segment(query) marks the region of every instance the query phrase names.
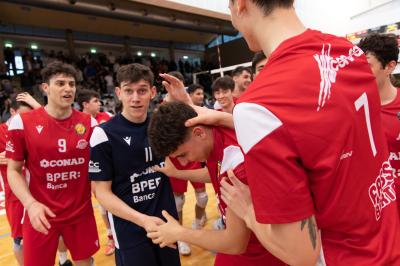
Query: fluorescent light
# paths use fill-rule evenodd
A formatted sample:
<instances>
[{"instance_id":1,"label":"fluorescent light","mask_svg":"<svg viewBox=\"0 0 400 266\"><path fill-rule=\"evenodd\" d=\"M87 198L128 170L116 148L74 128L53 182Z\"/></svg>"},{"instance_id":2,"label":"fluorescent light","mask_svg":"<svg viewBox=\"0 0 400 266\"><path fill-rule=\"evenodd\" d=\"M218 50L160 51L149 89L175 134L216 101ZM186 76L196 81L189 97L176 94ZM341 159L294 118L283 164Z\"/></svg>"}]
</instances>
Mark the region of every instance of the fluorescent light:
<instances>
[{"instance_id":1,"label":"fluorescent light","mask_svg":"<svg viewBox=\"0 0 400 266\"><path fill-rule=\"evenodd\" d=\"M137 54L137 56L142 56L144 54L140 51L138 51Z\"/></svg>"},{"instance_id":2,"label":"fluorescent light","mask_svg":"<svg viewBox=\"0 0 400 266\"><path fill-rule=\"evenodd\" d=\"M93 55L94 54L98 52L97 51L95 48L91 48L90 51Z\"/></svg>"},{"instance_id":3,"label":"fluorescent light","mask_svg":"<svg viewBox=\"0 0 400 266\"><path fill-rule=\"evenodd\" d=\"M37 50L38 49L38 45L34 44L32 44L31 47L32 50Z\"/></svg>"},{"instance_id":4,"label":"fluorescent light","mask_svg":"<svg viewBox=\"0 0 400 266\"><path fill-rule=\"evenodd\" d=\"M156 57L156 53L153 52L149 55L151 55L151 57Z\"/></svg>"},{"instance_id":5,"label":"fluorescent light","mask_svg":"<svg viewBox=\"0 0 400 266\"><path fill-rule=\"evenodd\" d=\"M7 48L11 48L14 46L10 43L5 43L5 47Z\"/></svg>"},{"instance_id":6,"label":"fluorescent light","mask_svg":"<svg viewBox=\"0 0 400 266\"><path fill-rule=\"evenodd\" d=\"M183 59L186 60L189 58L189 57L185 55L184 57L183 55Z\"/></svg>"}]
</instances>

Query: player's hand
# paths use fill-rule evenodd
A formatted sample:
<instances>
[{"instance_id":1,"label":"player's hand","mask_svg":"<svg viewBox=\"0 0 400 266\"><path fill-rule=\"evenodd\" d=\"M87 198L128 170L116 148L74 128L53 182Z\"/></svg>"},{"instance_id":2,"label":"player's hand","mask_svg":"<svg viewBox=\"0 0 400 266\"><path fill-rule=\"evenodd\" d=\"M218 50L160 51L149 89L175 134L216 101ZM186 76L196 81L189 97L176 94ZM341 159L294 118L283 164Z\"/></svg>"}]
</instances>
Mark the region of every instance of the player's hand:
<instances>
[{"instance_id":1,"label":"player's hand","mask_svg":"<svg viewBox=\"0 0 400 266\"><path fill-rule=\"evenodd\" d=\"M228 170L228 178L224 178L221 182L221 193L222 199L227 205L237 216L242 218L247 225L254 213L253 205L250 192L249 187L240 181L234 174L232 170ZM233 183L230 184L227 179L228 179Z\"/></svg>"},{"instance_id":2,"label":"player's hand","mask_svg":"<svg viewBox=\"0 0 400 266\"><path fill-rule=\"evenodd\" d=\"M25 92L18 94L16 98L17 101L21 101L26 103L32 107L34 109L40 108L41 106L29 93Z\"/></svg>"},{"instance_id":3,"label":"player's hand","mask_svg":"<svg viewBox=\"0 0 400 266\"><path fill-rule=\"evenodd\" d=\"M168 98L163 100L168 101L179 101L183 102L187 104L192 104L192 102L189 96L184 87L184 85L180 80L173 76L166 74L158 74L165 80L161 82L168 92Z\"/></svg>"},{"instance_id":4,"label":"player's hand","mask_svg":"<svg viewBox=\"0 0 400 266\"><path fill-rule=\"evenodd\" d=\"M167 222L161 225L157 226L153 232L149 232L147 233L147 237L151 238L154 244L158 244L161 248L163 248L167 246L171 247L173 245L176 249L175 243L179 240L178 238L181 233L183 229L183 228L175 218L171 216L168 212L164 210L162 213L163 217L165 218Z\"/></svg>"},{"instance_id":5,"label":"player's hand","mask_svg":"<svg viewBox=\"0 0 400 266\"><path fill-rule=\"evenodd\" d=\"M159 225L163 224L164 222L161 218L154 216L144 215L141 221L140 227L141 225L147 232L151 232L152 231Z\"/></svg>"},{"instance_id":6,"label":"player's hand","mask_svg":"<svg viewBox=\"0 0 400 266\"><path fill-rule=\"evenodd\" d=\"M234 127L232 114L224 112L212 110L204 107L197 107L197 108L192 106L198 114L199 115L186 121L185 124L186 127L190 127L198 125L222 126L225 127L231 128L233 129Z\"/></svg>"},{"instance_id":7,"label":"player's hand","mask_svg":"<svg viewBox=\"0 0 400 266\"><path fill-rule=\"evenodd\" d=\"M39 232L40 232L47 235L48 231L51 227L51 226L46 216L49 216L53 218L56 216L48 207L41 203L37 201L32 202L27 208L29 218L33 228Z\"/></svg>"},{"instance_id":8,"label":"player's hand","mask_svg":"<svg viewBox=\"0 0 400 266\"><path fill-rule=\"evenodd\" d=\"M177 172L180 170L177 170L175 166L172 162L169 157L166 157L165 160L165 165L164 167L160 167L157 165L152 167L154 171L163 173L164 174L169 177L173 177L177 176Z\"/></svg>"},{"instance_id":9,"label":"player's hand","mask_svg":"<svg viewBox=\"0 0 400 266\"><path fill-rule=\"evenodd\" d=\"M8 160L5 156L5 153L7 152L4 151L0 153L0 165L7 165Z\"/></svg>"}]
</instances>

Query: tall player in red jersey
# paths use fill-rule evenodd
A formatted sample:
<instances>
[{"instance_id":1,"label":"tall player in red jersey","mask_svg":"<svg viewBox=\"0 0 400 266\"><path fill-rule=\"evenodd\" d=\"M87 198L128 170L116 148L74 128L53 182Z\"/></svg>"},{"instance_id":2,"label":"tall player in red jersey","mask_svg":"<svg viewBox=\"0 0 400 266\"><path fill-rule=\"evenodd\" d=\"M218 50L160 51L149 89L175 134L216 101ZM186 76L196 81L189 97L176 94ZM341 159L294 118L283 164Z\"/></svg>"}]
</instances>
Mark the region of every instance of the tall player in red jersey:
<instances>
[{"instance_id":1,"label":"tall player in red jersey","mask_svg":"<svg viewBox=\"0 0 400 266\"><path fill-rule=\"evenodd\" d=\"M54 265L55 256L59 237L62 236L76 265L90 265L90 258L99 248L97 232L91 201L90 184L88 178L89 146L88 144L92 129L98 123L88 115L72 109L71 105L74 101L76 72L72 66L55 61L42 70L42 77L44 82L42 86L48 97L48 102L46 106L25 114L17 115L11 120L9 128L9 138L6 149L9 160L8 167L8 180L12 190L26 209L29 219L24 219L23 231L24 239L24 265ZM21 174L24 161L27 170L30 174L29 185Z\"/></svg>"},{"instance_id":2,"label":"tall player in red jersey","mask_svg":"<svg viewBox=\"0 0 400 266\"><path fill-rule=\"evenodd\" d=\"M5 157L5 152L8 132L8 128L10 120L9 119L6 123L0 124L0 173L4 183L5 197L5 206L7 219L9 223L11 230L11 236L13 239L13 249L15 257L19 265L23 266L22 241L23 237L22 230L22 226L21 222L23 217L24 208L21 203L11 190L8 184L7 179L7 160ZM10 108L11 118L18 114L31 111L33 108L28 104L24 102L18 102L15 98L11 100L11 104Z\"/></svg>"},{"instance_id":3,"label":"tall player in red jersey","mask_svg":"<svg viewBox=\"0 0 400 266\"><path fill-rule=\"evenodd\" d=\"M163 157L169 156L185 163L206 161L207 170L203 169L189 170L176 170L172 163L167 161L165 169L158 167L154 169L166 173L171 172L180 177L206 182L211 182L215 191L218 201L218 208L227 228L219 230L193 230L182 227L173 217L164 212L167 223L151 228L155 231L147 235L152 238L154 243L164 246L172 244L179 240L183 240L210 250L218 251L215 261L215 266L281 266L286 265L270 254L261 244L246 226L243 221L232 212L221 198L220 183L226 175L228 170L232 170L243 182L247 182L246 172L244 168L244 156L238 144L233 130L220 127L197 126L190 128L185 127L185 121L197 115L193 108L183 103L175 102L162 105L153 114L149 127L149 135L152 147L156 154Z\"/></svg>"},{"instance_id":4,"label":"tall player in red jersey","mask_svg":"<svg viewBox=\"0 0 400 266\"><path fill-rule=\"evenodd\" d=\"M359 46L366 54L367 59L373 73L376 78L381 102L381 110L383 126L387 140L390 154L390 163L394 170L396 177L400 179L400 96L399 89L393 86L391 82L391 75L396 67L399 53L399 49L396 35L392 34L371 34L360 41ZM397 185L397 201L399 206L400 195L399 194L399 185Z\"/></svg>"},{"instance_id":5,"label":"tall player in red jersey","mask_svg":"<svg viewBox=\"0 0 400 266\"><path fill-rule=\"evenodd\" d=\"M78 92L77 97L77 102L80 107L82 112L89 114L94 118L95 118L98 124L104 123L112 118L112 114L105 112L100 112L101 104L100 100L100 96L97 91L87 89L83 89ZM108 239L104 253L107 257L111 255L115 252L115 245L110 224L107 217L107 212L104 207L100 205L102 219L107 229L107 239Z\"/></svg>"},{"instance_id":6,"label":"tall player in red jersey","mask_svg":"<svg viewBox=\"0 0 400 266\"><path fill-rule=\"evenodd\" d=\"M208 112L208 116L187 121L189 126L196 122L234 125L239 143L245 155L245 166L248 177L248 187L232 176L233 186L223 181L222 196L227 205L238 215L257 236L263 245L274 255L290 265L314 265L318 262L323 265L400 265L400 234L393 174L389 162L389 156L380 117L380 101L375 81L362 50L342 38L307 29L302 24L295 13L292 0L280 1L230 0L230 7L233 25L242 33L252 51L262 50L268 58L267 64L239 100L233 111L233 121L224 113ZM182 89L170 93L171 98L180 97Z\"/></svg>"}]
</instances>

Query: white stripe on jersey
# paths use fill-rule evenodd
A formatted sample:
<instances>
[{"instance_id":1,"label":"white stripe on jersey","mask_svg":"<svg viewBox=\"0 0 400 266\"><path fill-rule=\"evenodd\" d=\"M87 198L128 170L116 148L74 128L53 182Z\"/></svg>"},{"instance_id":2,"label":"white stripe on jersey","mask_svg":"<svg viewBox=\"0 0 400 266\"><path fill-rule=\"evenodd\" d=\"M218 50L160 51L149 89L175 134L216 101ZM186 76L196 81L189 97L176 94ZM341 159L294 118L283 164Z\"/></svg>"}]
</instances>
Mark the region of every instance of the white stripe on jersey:
<instances>
[{"instance_id":1,"label":"white stripe on jersey","mask_svg":"<svg viewBox=\"0 0 400 266\"><path fill-rule=\"evenodd\" d=\"M11 130L23 130L24 128L22 119L20 115L18 114L16 115L11 119L10 124L8 128L9 132Z\"/></svg>"},{"instance_id":2,"label":"white stripe on jersey","mask_svg":"<svg viewBox=\"0 0 400 266\"><path fill-rule=\"evenodd\" d=\"M226 147L224 150L223 159L221 165L220 173L222 174L229 170L230 169L234 169L240 164L244 162L244 156L240 148L241 147L231 145L231 146Z\"/></svg>"},{"instance_id":3,"label":"white stripe on jersey","mask_svg":"<svg viewBox=\"0 0 400 266\"><path fill-rule=\"evenodd\" d=\"M92 148L104 142L107 142L108 140L108 138L106 134L102 128L100 127L95 127L93 131L92 135L90 139L90 145Z\"/></svg>"},{"instance_id":4,"label":"white stripe on jersey","mask_svg":"<svg viewBox=\"0 0 400 266\"><path fill-rule=\"evenodd\" d=\"M96 122L96 118L95 120L91 115L91 127L94 127L98 125L97 120Z\"/></svg>"},{"instance_id":5,"label":"white stripe on jersey","mask_svg":"<svg viewBox=\"0 0 400 266\"><path fill-rule=\"evenodd\" d=\"M240 103L235 106L233 113L234 124L237 138L238 142L242 148L245 154L254 146L264 138L278 128L283 124L273 113L264 107L260 105L252 103Z\"/></svg>"},{"instance_id":6,"label":"white stripe on jersey","mask_svg":"<svg viewBox=\"0 0 400 266\"><path fill-rule=\"evenodd\" d=\"M110 225L110 229L111 229L114 241L115 247L119 249L120 248L114 225L114 222L112 213L108 212L107 211L108 218Z\"/></svg>"}]
</instances>

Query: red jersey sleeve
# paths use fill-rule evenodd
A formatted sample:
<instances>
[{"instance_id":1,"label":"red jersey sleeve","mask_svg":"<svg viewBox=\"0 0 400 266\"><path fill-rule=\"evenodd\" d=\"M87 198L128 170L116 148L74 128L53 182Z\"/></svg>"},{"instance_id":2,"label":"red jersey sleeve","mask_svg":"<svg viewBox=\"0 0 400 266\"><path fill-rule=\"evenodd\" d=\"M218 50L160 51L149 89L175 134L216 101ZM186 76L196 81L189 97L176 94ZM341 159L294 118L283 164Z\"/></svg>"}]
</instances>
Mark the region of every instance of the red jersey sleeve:
<instances>
[{"instance_id":1,"label":"red jersey sleeve","mask_svg":"<svg viewBox=\"0 0 400 266\"><path fill-rule=\"evenodd\" d=\"M245 166L249 185L252 193L252 197L257 221L263 223L273 224L280 223L286 223L298 221L314 214L314 205L312 199L307 177L294 143L289 132L286 129L282 122L271 112L263 106L252 103L241 103L236 106L234 110L234 122L239 144L240 144L245 154Z\"/></svg>"},{"instance_id":2,"label":"red jersey sleeve","mask_svg":"<svg viewBox=\"0 0 400 266\"><path fill-rule=\"evenodd\" d=\"M26 148L24 134L24 128L23 121L20 115L17 115L11 119L10 124L8 130L8 137L6 145L6 157L16 161L24 161L26 152Z\"/></svg>"}]
</instances>

